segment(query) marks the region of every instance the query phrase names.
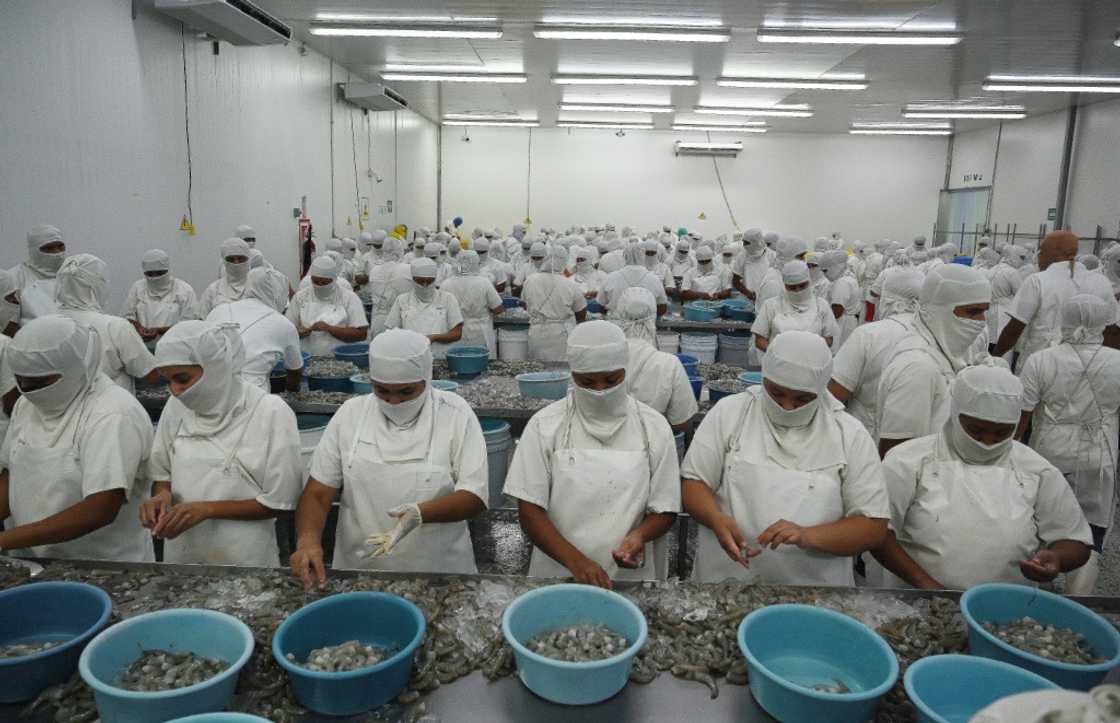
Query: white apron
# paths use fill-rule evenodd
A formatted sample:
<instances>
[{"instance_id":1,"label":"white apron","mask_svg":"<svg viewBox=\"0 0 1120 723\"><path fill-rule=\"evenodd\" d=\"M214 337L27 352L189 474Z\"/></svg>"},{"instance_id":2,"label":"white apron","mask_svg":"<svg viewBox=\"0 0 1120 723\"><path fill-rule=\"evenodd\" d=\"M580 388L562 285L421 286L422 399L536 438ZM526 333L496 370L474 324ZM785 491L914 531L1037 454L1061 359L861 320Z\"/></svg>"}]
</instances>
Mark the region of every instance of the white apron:
<instances>
[{"instance_id":1,"label":"white apron","mask_svg":"<svg viewBox=\"0 0 1120 723\"><path fill-rule=\"evenodd\" d=\"M176 433L171 471L172 488L179 502L196 502L254 499L264 491L238 463L236 456L253 421L253 415L264 397L260 397L246 421L237 443L223 453L211 435L191 435ZM164 559L166 563L274 567L279 566L279 552L273 519L251 521L210 519L192 528L175 538L164 541Z\"/></svg>"},{"instance_id":2,"label":"white apron","mask_svg":"<svg viewBox=\"0 0 1120 723\"><path fill-rule=\"evenodd\" d=\"M172 326L180 320L180 307L175 303L174 288L160 299L146 299L138 301L136 311L137 321L146 328L158 328Z\"/></svg>"},{"instance_id":3,"label":"white apron","mask_svg":"<svg viewBox=\"0 0 1120 723\"><path fill-rule=\"evenodd\" d=\"M300 322L303 327L309 328L315 323L321 321L333 326L341 325L347 318L346 309L339 305L329 302L320 302L312 296L300 309ZM301 349L313 356L331 356L335 348L344 343L340 340L327 332L313 331L301 340Z\"/></svg>"},{"instance_id":4,"label":"white apron","mask_svg":"<svg viewBox=\"0 0 1120 723\"><path fill-rule=\"evenodd\" d=\"M731 515L752 547L758 547L758 536L781 518L805 527L836 522L844 517L840 475L835 469L812 471L790 470L770 462L761 451L743 447L741 431L726 452L722 486L715 494L720 508ZM695 579L701 582L714 582L732 578L774 584L854 586L852 558L807 551L791 545L782 545L776 550L765 549L760 555L749 559L750 566L747 570L729 558L711 529L700 525L698 532L698 544ZM736 429L743 429L750 403L745 406Z\"/></svg>"},{"instance_id":5,"label":"white apron","mask_svg":"<svg viewBox=\"0 0 1120 723\"><path fill-rule=\"evenodd\" d=\"M530 323L528 339L528 355L530 360L545 362L559 362L566 360L568 335L575 326L574 318L562 320L547 320L542 317L530 318Z\"/></svg>"},{"instance_id":6,"label":"white apron","mask_svg":"<svg viewBox=\"0 0 1120 723\"><path fill-rule=\"evenodd\" d=\"M426 336L446 333L450 331L447 321L447 310L445 306L438 304L434 302L420 305L408 304L402 306L402 327ZM451 345L443 343L432 343L431 348L434 359L445 359L448 349Z\"/></svg>"},{"instance_id":7,"label":"white apron","mask_svg":"<svg viewBox=\"0 0 1120 723\"><path fill-rule=\"evenodd\" d=\"M691 282L692 290L698 292L712 294L717 293L720 289L720 275L717 273L709 273L711 274L699 275L694 276Z\"/></svg>"},{"instance_id":8,"label":"white apron","mask_svg":"<svg viewBox=\"0 0 1120 723\"><path fill-rule=\"evenodd\" d=\"M621 580L655 580L653 544L645 544L643 567L635 569L619 568L612 554L626 535L641 523L645 516L650 490L651 470L647 451L627 451L571 448L571 410L563 442L552 454L552 481L548 511L548 516L561 535L586 556L601 566L610 578ZM529 575L535 577L571 577L571 571L534 546L531 556ZM642 430L644 450L649 450L648 434L637 415ZM639 414L635 403L629 402L635 415Z\"/></svg>"},{"instance_id":9,"label":"white apron","mask_svg":"<svg viewBox=\"0 0 1120 723\"><path fill-rule=\"evenodd\" d=\"M401 462L384 462L376 439L364 417L346 461L336 537L333 565L335 569L372 569L389 571L458 574L478 574L467 521L423 524L408 535L386 556L362 559L358 554L370 550L365 541L370 534L391 530L397 519L388 515L388 510L404 504L426 502L454 492L454 482L448 467L432 464L430 443L425 458ZM376 400L367 401L366 414L376 413ZM434 408L431 413L432 439L437 415Z\"/></svg>"},{"instance_id":10,"label":"white apron","mask_svg":"<svg viewBox=\"0 0 1120 723\"><path fill-rule=\"evenodd\" d=\"M267 370L261 371L248 371L243 368L240 374L242 380L250 384L259 388L266 393L271 393L271 376L275 363L283 359L283 353L274 358L272 363ZM239 326L239 335L243 338L245 333L251 328L261 321L270 317L273 311L269 310L262 314L257 318L243 326Z\"/></svg>"},{"instance_id":11,"label":"white apron","mask_svg":"<svg viewBox=\"0 0 1120 723\"><path fill-rule=\"evenodd\" d=\"M489 350L490 360L497 359L497 351L496 336L491 316L488 311L484 317L465 317L462 339L457 345L464 346L483 347Z\"/></svg>"}]
</instances>

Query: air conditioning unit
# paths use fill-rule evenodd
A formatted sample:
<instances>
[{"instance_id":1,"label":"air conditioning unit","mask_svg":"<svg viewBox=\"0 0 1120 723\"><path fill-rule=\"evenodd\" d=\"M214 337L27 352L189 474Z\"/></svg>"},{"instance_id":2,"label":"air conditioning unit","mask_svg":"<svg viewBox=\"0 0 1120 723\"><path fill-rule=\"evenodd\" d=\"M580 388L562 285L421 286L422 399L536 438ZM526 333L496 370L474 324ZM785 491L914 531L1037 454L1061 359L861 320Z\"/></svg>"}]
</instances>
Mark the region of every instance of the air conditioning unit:
<instances>
[{"instance_id":1,"label":"air conditioning unit","mask_svg":"<svg viewBox=\"0 0 1120 723\"><path fill-rule=\"evenodd\" d=\"M214 37L236 45L251 46L287 43L292 38L292 28L246 0L155 0L154 8L181 21L187 26L206 32Z\"/></svg>"},{"instance_id":2,"label":"air conditioning unit","mask_svg":"<svg viewBox=\"0 0 1120 723\"><path fill-rule=\"evenodd\" d=\"M347 101L363 108L376 111L394 111L408 108L408 103L405 98L395 91L379 83L346 83L341 85L343 98Z\"/></svg>"},{"instance_id":3,"label":"air conditioning unit","mask_svg":"<svg viewBox=\"0 0 1120 723\"><path fill-rule=\"evenodd\" d=\"M675 155L714 156L735 157L741 152L743 147L741 142L697 142L675 141L674 146Z\"/></svg>"}]
</instances>

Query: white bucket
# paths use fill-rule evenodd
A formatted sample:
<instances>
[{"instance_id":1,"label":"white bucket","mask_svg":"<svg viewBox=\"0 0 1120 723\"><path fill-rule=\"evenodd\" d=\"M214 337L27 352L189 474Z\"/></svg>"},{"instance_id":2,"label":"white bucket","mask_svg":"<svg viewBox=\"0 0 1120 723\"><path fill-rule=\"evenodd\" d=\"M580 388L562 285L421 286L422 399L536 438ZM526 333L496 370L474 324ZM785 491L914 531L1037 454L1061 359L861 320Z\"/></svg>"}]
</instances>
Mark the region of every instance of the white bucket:
<instances>
[{"instance_id":1,"label":"white bucket","mask_svg":"<svg viewBox=\"0 0 1120 723\"><path fill-rule=\"evenodd\" d=\"M528 359L528 344L529 334L528 330L498 329L499 359L505 361L524 361Z\"/></svg>"},{"instance_id":2,"label":"white bucket","mask_svg":"<svg viewBox=\"0 0 1120 723\"><path fill-rule=\"evenodd\" d=\"M314 453L327 425L325 421L320 424L308 425L305 420L311 417L328 416L326 415L296 415L299 422L300 452L301 460L303 467L304 481L309 476L311 460Z\"/></svg>"},{"instance_id":3,"label":"white bucket","mask_svg":"<svg viewBox=\"0 0 1120 723\"><path fill-rule=\"evenodd\" d=\"M693 356L701 363L711 364L716 362L718 342L716 334L698 333L686 333L681 335L680 348L681 353Z\"/></svg>"},{"instance_id":4,"label":"white bucket","mask_svg":"<svg viewBox=\"0 0 1120 723\"><path fill-rule=\"evenodd\" d=\"M719 334L718 359L720 363L745 368L749 367L749 351L753 343L753 337L728 334Z\"/></svg>"},{"instance_id":5,"label":"white bucket","mask_svg":"<svg viewBox=\"0 0 1120 723\"><path fill-rule=\"evenodd\" d=\"M679 339L680 335L675 333L656 334L656 346L659 351L675 354L679 351Z\"/></svg>"},{"instance_id":6,"label":"white bucket","mask_svg":"<svg viewBox=\"0 0 1120 723\"><path fill-rule=\"evenodd\" d=\"M498 419L480 419L487 448L488 462L489 509L506 507L503 493L510 452L513 445L510 424Z\"/></svg>"}]
</instances>

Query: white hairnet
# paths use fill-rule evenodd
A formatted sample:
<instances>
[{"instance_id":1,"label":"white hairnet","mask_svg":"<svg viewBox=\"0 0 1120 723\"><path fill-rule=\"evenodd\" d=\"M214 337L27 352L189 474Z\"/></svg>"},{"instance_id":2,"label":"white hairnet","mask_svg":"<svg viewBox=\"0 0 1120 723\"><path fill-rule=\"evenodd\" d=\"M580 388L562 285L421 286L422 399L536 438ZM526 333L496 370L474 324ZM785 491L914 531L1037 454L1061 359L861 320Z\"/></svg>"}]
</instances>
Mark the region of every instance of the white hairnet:
<instances>
[{"instance_id":1,"label":"white hairnet","mask_svg":"<svg viewBox=\"0 0 1120 723\"><path fill-rule=\"evenodd\" d=\"M927 237L920 235L914 238L914 246L919 247L924 247L927 242Z\"/></svg>"},{"instance_id":2,"label":"white hairnet","mask_svg":"<svg viewBox=\"0 0 1120 723\"><path fill-rule=\"evenodd\" d=\"M567 249L559 245L552 245L548 251L548 256L541 268L541 271L548 272L555 274L562 274L566 269L569 256Z\"/></svg>"},{"instance_id":3,"label":"white hairnet","mask_svg":"<svg viewBox=\"0 0 1120 723\"><path fill-rule=\"evenodd\" d=\"M141 260L141 264L143 272L160 271L168 271L170 267L170 260L167 253L159 249L153 249L144 253Z\"/></svg>"},{"instance_id":4,"label":"white hairnet","mask_svg":"<svg viewBox=\"0 0 1120 723\"><path fill-rule=\"evenodd\" d=\"M224 324L195 320L186 320L176 324L157 342L155 354L156 366L160 368L169 366L192 365L202 366L203 374L193 385L180 394L180 401L191 410L214 431L224 425L241 396L242 383L239 374L245 360L245 353L238 326L234 324Z\"/></svg>"},{"instance_id":5,"label":"white hairnet","mask_svg":"<svg viewBox=\"0 0 1120 723\"><path fill-rule=\"evenodd\" d=\"M243 256L248 258L249 254L249 246L243 239L234 237L227 239L220 244L220 258L225 259L234 256Z\"/></svg>"},{"instance_id":6,"label":"white hairnet","mask_svg":"<svg viewBox=\"0 0 1120 723\"><path fill-rule=\"evenodd\" d=\"M383 240L382 256L387 261L400 261L403 254L403 243L398 237L390 236Z\"/></svg>"},{"instance_id":7,"label":"white hairnet","mask_svg":"<svg viewBox=\"0 0 1120 723\"><path fill-rule=\"evenodd\" d=\"M256 234L253 228L247 225L239 225L235 232L236 237L243 239L256 238Z\"/></svg>"},{"instance_id":8,"label":"white hairnet","mask_svg":"<svg viewBox=\"0 0 1120 723\"><path fill-rule=\"evenodd\" d=\"M786 238L781 241L778 246L777 251L779 258L783 263L792 260L804 254L808 251L808 246L803 240L796 238Z\"/></svg>"},{"instance_id":9,"label":"white hairnet","mask_svg":"<svg viewBox=\"0 0 1120 723\"><path fill-rule=\"evenodd\" d=\"M478 274L480 269L480 259L477 252L473 250L464 250L459 255L459 268L458 273L465 276Z\"/></svg>"},{"instance_id":10,"label":"white hairnet","mask_svg":"<svg viewBox=\"0 0 1120 723\"><path fill-rule=\"evenodd\" d=\"M263 254L259 249L251 248L249 252L249 261L248 261L250 270L262 267L265 261L265 258Z\"/></svg>"},{"instance_id":11,"label":"white hairnet","mask_svg":"<svg viewBox=\"0 0 1120 723\"><path fill-rule=\"evenodd\" d=\"M543 259L547 254L547 247L543 242L535 241L530 246L529 254L530 258L539 258Z\"/></svg>"},{"instance_id":12,"label":"white hairnet","mask_svg":"<svg viewBox=\"0 0 1120 723\"><path fill-rule=\"evenodd\" d=\"M696 258L697 262L709 262L713 260L714 256L712 251L709 247L705 246L700 248L696 252Z\"/></svg>"},{"instance_id":13,"label":"white hairnet","mask_svg":"<svg viewBox=\"0 0 1120 723\"><path fill-rule=\"evenodd\" d=\"M478 253L489 253L491 246L489 241L483 238L480 238L474 242L474 251Z\"/></svg>"},{"instance_id":14,"label":"white hairnet","mask_svg":"<svg viewBox=\"0 0 1120 723\"><path fill-rule=\"evenodd\" d=\"M348 258L353 258L358 248L357 242L351 238L344 238L342 241L342 254Z\"/></svg>"},{"instance_id":15,"label":"white hairnet","mask_svg":"<svg viewBox=\"0 0 1120 723\"><path fill-rule=\"evenodd\" d=\"M424 245L423 250L425 256L431 259L435 259L439 257L441 253L444 249L443 245L436 242L429 242Z\"/></svg>"},{"instance_id":16,"label":"white hairnet","mask_svg":"<svg viewBox=\"0 0 1120 723\"><path fill-rule=\"evenodd\" d=\"M820 256L819 260L821 269L829 279L833 281L841 277L847 268L848 260L848 256L846 252L842 250L830 250Z\"/></svg>"},{"instance_id":17,"label":"white hairnet","mask_svg":"<svg viewBox=\"0 0 1120 723\"><path fill-rule=\"evenodd\" d=\"M435 279L437 276L437 264L430 258L424 257L415 259L410 262L410 269L412 278L428 278Z\"/></svg>"},{"instance_id":18,"label":"white hairnet","mask_svg":"<svg viewBox=\"0 0 1120 723\"><path fill-rule=\"evenodd\" d=\"M384 242L388 237L387 232L383 229L375 229L371 234L371 242L375 243L378 242Z\"/></svg>"},{"instance_id":19,"label":"white hairnet","mask_svg":"<svg viewBox=\"0 0 1120 723\"><path fill-rule=\"evenodd\" d=\"M1078 294L1071 297L1061 308L1062 341L1071 344L1102 344L1105 327L1112 323L1112 307L1099 297L1088 294Z\"/></svg>"},{"instance_id":20,"label":"white hairnet","mask_svg":"<svg viewBox=\"0 0 1120 723\"><path fill-rule=\"evenodd\" d=\"M917 303L925 278L923 274L915 268L906 266L888 268L884 273L880 295L878 316L883 318L900 313L912 313L916 311Z\"/></svg>"},{"instance_id":21,"label":"white hairnet","mask_svg":"<svg viewBox=\"0 0 1120 723\"><path fill-rule=\"evenodd\" d=\"M428 339L419 333L403 329L390 329L378 335L371 341L369 349L369 375L372 380L385 384L404 384L418 382L430 382L432 375L432 355Z\"/></svg>"},{"instance_id":22,"label":"white hairnet","mask_svg":"<svg viewBox=\"0 0 1120 723\"><path fill-rule=\"evenodd\" d=\"M807 264L803 261L797 260L793 260L784 264L781 271L782 279L784 285L797 285L809 281L810 276Z\"/></svg>"},{"instance_id":23,"label":"white hairnet","mask_svg":"<svg viewBox=\"0 0 1120 723\"><path fill-rule=\"evenodd\" d=\"M763 360L762 371L763 377L778 385L788 389L819 394L823 392L831 375L832 369L832 355L824 339L817 334L796 330L778 333L771 341Z\"/></svg>"},{"instance_id":24,"label":"white hairnet","mask_svg":"<svg viewBox=\"0 0 1120 723\"><path fill-rule=\"evenodd\" d=\"M742 241L745 243L754 243L765 242L764 232L758 228L750 228L742 234Z\"/></svg>"},{"instance_id":25,"label":"white hairnet","mask_svg":"<svg viewBox=\"0 0 1120 723\"><path fill-rule=\"evenodd\" d=\"M324 242L323 249L326 251L333 251L342 252L342 240L336 237L331 237Z\"/></svg>"},{"instance_id":26,"label":"white hairnet","mask_svg":"<svg viewBox=\"0 0 1120 723\"><path fill-rule=\"evenodd\" d=\"M831 249L831 245L830 240L826 237L818 237L814 243L813 250L817 252L824 252Z\"/></svg>"},{"instance_id":27,"label":"white hairnet","mask_svg":"<svg viewBox=\"0 0 1120 723\"><path fill-rule=\"evenodd\" d=\"M71 401L90 385L96 377L101 361L101 345L97 334L92 328L79 324L70 318L57 315L38 317L22 326L7 347L4 361L12 373L19 376L38 377L60 374L62 378L45 389L52 389L50 408L36 405L46 418L56 418L66 411Z\"/></svg>"},{"instance_id":28,"label":"white hairnet","mask_svg":"<svg viewBox=\"0 0 1120 723\"><path fill-rule=\"evenodd\" d=\"M920 306L925 309L947 309L951 312L954 307L968 304L989 303L991 299L991 287L986 277L980 272L970 267L956 264L943 264L930 270L924 282L919 298Z\"/></svg>"},{"instance_id":29,"label":"white hairnet","mask_svg":"<svg viewBox=\"0 0 1120 723\"><path fill-rule=\"evenodd\" d=\"M962 415L1002 424L1016 423L1020 420L1023 389L1021 382L1013 373L1003 367L979 365L964 368L955 377L950 386L952 418Z\"/></svg>"},{"instance_id":30,"label":"white hairnet","mask_svg":"<svg viewBox=\"0 0 1120 723\"><path fill-rule=\"evenodd\" d=\"M616 311L612 307L612 312L616 314L615 322L619 325L627 338L642 339L656 346L656 300L651 292L643 287L629 287L622 292Z\"/></svg>"},{"instance_id":31,"label":"white hairnet","mask_svg":"<svg viewBox=\"0 0 1120 723\"><path fill-rule=\"evenodd\" d=\"M571 371L575 373L589 373L614 371L626 368L629 353L624 332L616 324L603 320L596 320L579 324L569 333L567 347L567 358Z\"/></svg>"},{"instance_id":32,"label":"white hairnet","mask_svg":"<svg viewBox=\"0 0 1120 723\"><path fill-rule=\"evenodd\" d=\"M372 243L373 239L373 234L369 231L363 231L359 233L358 242L362 247L367 248Z\"/></svg>"},{"instance_id":33,"label":"white hairnet","mask_svg":"<svg viewBox=\"0 0 1120 723\"><path fill-rule=\"evenodd\" d=\"M63 241L62 232L56 227L49 225L36 225L31 229L27 235L27 244L29 249L34 250L38 250L43 246L51 243Z\"/></svg>"},{"instance_id":34,"label":"white hairnet","mask_svg":"<svg viewBox=\"0 0 1120 723\"><path fill-rule=\"evenodd\" d=\"M278 312L283 312L288 304L288 297L289 285L287 277L279 271L269 268L255 268L248 274L245 298L256 298Z\"/></svg>"},{"instance_id":35,"label":"white hairnet","mask_svg":"<svg viewBox=\"0 0 1120 723\"><path fill-rule=\"evenodd\" d=\"M65 259L58 271L55 297L61 307L69 309L101 311L105 299L107 284L106 272L107 264L99 258L90 254L76 254Z\"/></svg>"},{"instance_id":36,"label":"white hairnet","mask_svg":"<svg viewBox=\"0 0 1120 723\"><path fill-rule=\"evenodd\" d=\"M339 273L338 263L330 256L325 255L317 257L313 260L308 274L312 277L336 279Z\"/></svg>"},{"instance_id":37,"label":"white hairnet","mask_svg":"<svg viewBox=\"0 0 1120 723\"><path fill-rule=\"evenodd\" d=\"M1089 270L1094 270L1100 268L1100 260L1095 254L1084 254L1077 257L1077 261L1081 263Z\"/></svg>"}]
</instances>

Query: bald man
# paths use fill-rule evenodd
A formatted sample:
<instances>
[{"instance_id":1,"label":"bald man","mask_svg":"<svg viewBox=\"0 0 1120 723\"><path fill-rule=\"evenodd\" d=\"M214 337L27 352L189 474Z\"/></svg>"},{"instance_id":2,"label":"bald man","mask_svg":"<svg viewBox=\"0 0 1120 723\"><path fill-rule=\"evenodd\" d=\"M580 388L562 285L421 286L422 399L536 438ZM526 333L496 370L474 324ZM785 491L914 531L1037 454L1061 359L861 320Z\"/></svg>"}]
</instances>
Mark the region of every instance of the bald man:
<instances>
[{"instance_id":1,"label":"bald man","mask_svg":"<svg viewBox=\"0 0 1120 723\"><path fill-rule=\"evenodd\" d=\"M1117 325L1120 315L1110 284L1101 274L1091 272L1076 260L1080 239L1070 231L1056 231L1047 235L1040 246L1038 258L1039 272L1028 277L1023 283L1008 310L1010 317L996 345L995 355L1000 356L1008 352L1024 336L1023 350L1016 364L1016 372L1023 369L1030 355L1054 345L1061 339L1061 308L1074 294L1091 294L1104 300L1111 306L1113 322L1106 331L1106 338L1113 347L1120 331Z\"/></svg>"}]
</instances>

